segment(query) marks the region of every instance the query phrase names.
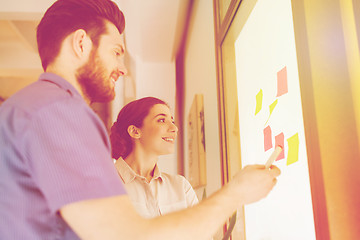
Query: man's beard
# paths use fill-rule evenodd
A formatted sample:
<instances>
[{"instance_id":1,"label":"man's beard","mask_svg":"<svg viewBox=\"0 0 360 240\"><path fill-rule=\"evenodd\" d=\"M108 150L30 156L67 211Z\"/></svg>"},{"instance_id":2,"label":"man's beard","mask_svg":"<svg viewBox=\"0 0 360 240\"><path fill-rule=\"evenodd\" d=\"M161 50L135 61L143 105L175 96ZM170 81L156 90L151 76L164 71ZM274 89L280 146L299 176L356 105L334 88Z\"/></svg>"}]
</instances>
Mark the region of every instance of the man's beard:
<instances>
[{"instance_id":1,"label":"man's beard","mask_svg":"<svg viewBox=\"0 0 360 240\"><path fill-rule=\"evenodd\" d=\"M110 75L106 75L106 69L102 62L97 54L97 49L92 49L89 58L88 62L78 69L76 77L82 89L83 94L92 102L108 102L114 99L115 95L114 89L110 79Z\"/></svg>"}]
</instances>

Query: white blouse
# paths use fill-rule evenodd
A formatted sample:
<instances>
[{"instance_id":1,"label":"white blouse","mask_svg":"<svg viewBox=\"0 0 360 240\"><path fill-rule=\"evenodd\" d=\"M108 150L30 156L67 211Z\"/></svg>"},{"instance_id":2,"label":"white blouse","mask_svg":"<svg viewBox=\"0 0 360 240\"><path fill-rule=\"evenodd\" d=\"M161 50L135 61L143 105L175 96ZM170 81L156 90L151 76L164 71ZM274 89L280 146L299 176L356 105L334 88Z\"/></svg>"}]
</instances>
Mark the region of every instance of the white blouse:
<instances>
[{"instance_id":1,"label":"white blouse","mask_svg":"<svg viewBox=\"0 0 360 240\"><path fill-rule=\"evenodd\" d=\"M165 173L161 173L157 165L155 166L154 175L151 181L147 182L146 178L135 173L129 165L121 158L118 159L115 164L117 171L123 182L132 203L139 214L146 218L151 218L186 208L197 204L198 200L195 192L189 182L181 175L170 175Z\"/></svg>"}]
</instances>

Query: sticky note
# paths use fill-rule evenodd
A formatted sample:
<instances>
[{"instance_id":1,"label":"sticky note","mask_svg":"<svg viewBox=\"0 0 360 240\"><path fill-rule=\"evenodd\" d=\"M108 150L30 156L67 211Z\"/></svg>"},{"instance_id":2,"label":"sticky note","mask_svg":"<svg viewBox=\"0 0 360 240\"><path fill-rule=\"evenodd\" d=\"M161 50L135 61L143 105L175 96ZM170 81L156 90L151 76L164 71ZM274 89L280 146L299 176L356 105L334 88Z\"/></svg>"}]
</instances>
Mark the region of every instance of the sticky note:
<instances>
[{"instance_id":1,"label":"sticky note","mask_svg":"<svg viewBox=\"0 0 360 240\"><path fill-rule=\"evenodd\" d=\"M269 107L270 111L270 115L271 115L277 104L278 103L278 99L276 99Z\"/></svg>"},{"instance_id":2,"label":"sticky note","mask_svg":"<svg viewBox=\"0 0 360 240\"><path fill-rule=\"evenodd\" d=\"M260 89L256 96L256 104L255 115L257 115L260 111L262 108L263 93L262 89Z\"/></svg>"},{"instance_id":3,"label":"sticky note","mask_svg":"<svg viewBox=\"0 0 360 240\"><path fill-rule=\"evenodd\" d=\"M288 149L287 163L285 164L289 165L294 163L298 161L299 146L299 142L298 133L295 134L287 139L288 145Z\"/></svg>"},{"instance_id":4,"label":"sticky note","mask_svg":"<svg viewBox=\"0 0 360 240\"><path fill-rule=\"evenodd\" d=\"M269 117L265 124L266 125L270 118L272 113L274 110L278 102L278 99L277 99L269 106L269 110L270 112Z\"/></svg>"},{"instance_id":5,"label":"sticky note","mask_svg":"<svg viewBox=\"0 0 360 240\"><path fill-rule=\"evenodd\" d=\"M272 127L268 126L263 130L264 138L264 151L266 151L272 148L272 135L271 128Z\"/></svg>"},{"instance_id":6,"label":"sticky note","mask_svg":"<svg viewBox=\"0 0 360 240\"><path fill-rule=\"evenodd\" d=\"M284 135L285 134L281 133L276 136L275 137L275 146L280 146L284 149L283 150L277 158L276 161L280 160L285 158L284 140Z\"/></svg>"},{"instance_id":7,"label":"sticky note","mask_svg":"<svg viewBox=\"0 0 360 240\"><path fill-rule=\"evenodd\" d=\"M282 96L282 95L287 93L288 91L287 73L287 69L286 66L278 72L277 73L277 97Z\"/></svg>"}]
</instances>

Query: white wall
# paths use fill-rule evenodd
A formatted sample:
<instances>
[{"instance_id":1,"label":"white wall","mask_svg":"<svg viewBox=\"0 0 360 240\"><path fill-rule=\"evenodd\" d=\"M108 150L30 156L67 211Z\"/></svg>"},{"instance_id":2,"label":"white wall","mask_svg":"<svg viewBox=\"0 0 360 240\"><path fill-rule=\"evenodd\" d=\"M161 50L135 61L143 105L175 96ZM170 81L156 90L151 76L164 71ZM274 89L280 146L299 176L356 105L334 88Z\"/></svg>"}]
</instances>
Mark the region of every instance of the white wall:
<instances>
[{"instance_id":1,"label":"white wall","mask_svg":"<svg viewBox=\"0 0 360 240\"><path fill-rule=\"evenodd\" d=\"M174 115L175 101L175 62L146 62L142 61L138 58L135 62L136 62L135 76L136 76L135 82L136 90L136 99L149 96L160 98L169 104L171 109L172 114ZM160 155L158 164L161 171L171 174L177 174L177 165L176 150L173 154L161 156Z\"/></svg>"},{"instance_id":2,"label":"white wall","mask_svg":"<svg viewBox=\"0 0 360 240\"><path fill-rule=\"evenodd\" d=\"M139 98L149 96L157 97L165 101L173 108L175 107L175 62L148 62L136 61L136 97Z\"/></svg>"},{"instance_id":3,"label":"white wall","mask_svg":"<svg viewBox=\"0 0 360 240\"><path fill-rule=\"evenodd\" d=\"M207 175L207 185L206 190L208 196L221 187L221 169L219 145L219 135L218 112L216 72L213 13L213 2L205 0L194 1L192 16L191 16L185 55L185 113L184 146L187 146L187 126L186 121L195 94L203 94L204 98L205 132L206 155ZM184 153L185 159L185 176L188 176L188 151L186 147ZM201 199L202 192L197 191Z\"/></svg>"}]
</instances>

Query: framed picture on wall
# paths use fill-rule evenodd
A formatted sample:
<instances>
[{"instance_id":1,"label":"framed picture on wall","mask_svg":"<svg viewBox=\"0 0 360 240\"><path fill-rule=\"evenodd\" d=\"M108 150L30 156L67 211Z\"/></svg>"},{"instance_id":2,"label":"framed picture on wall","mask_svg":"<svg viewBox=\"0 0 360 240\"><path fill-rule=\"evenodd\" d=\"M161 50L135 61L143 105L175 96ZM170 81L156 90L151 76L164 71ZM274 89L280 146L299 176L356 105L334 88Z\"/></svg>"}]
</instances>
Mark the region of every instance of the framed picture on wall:
<instances>
[{"instance_id":1,"label":"framed picture on wall","mask_svg":"<svg viewBox=\"0 0 360 240\"><path fill-rule=\"evenodd\" d=\"M204 122L204 117L203 94L195 94L193 102L191 106L188 118L188 134L189 142L188 140L189 156L189 181L194 189L198 188L206 185L206 158Z\"/></svg>"}]
</instances>

